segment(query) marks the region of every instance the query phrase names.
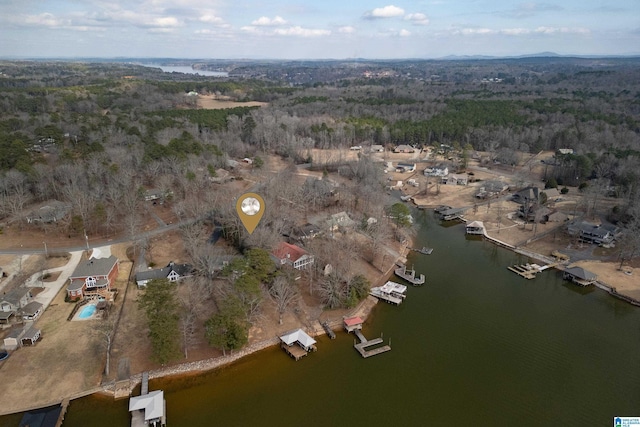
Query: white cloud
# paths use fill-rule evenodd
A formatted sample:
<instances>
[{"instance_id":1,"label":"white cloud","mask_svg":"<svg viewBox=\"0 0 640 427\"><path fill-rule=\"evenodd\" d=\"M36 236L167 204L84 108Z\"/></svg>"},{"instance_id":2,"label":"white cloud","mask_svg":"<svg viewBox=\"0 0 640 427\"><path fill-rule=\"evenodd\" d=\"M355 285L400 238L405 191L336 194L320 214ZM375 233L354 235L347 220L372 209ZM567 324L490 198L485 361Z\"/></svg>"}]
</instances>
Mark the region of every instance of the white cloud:
<instances>
[{"instance_id":1,"label":"white cloud","mask_svg":"<svg viewBox=\"0 0 640 427\"><path fill-rule=\"evenodd\" d=\"M531 30L524 28L509 28L511 29L506 29L500 30L501 33L507 35L515 35L513 36L530 34Z\"/></svg>"},{"instance_id":2,"label":"white cloud","mask_svg":"<svg viewBox=\"0 0 640 427\"><path fill-rule=\"evenodd\" d=\"M404 20L412 22L415 25L427 25L429 24L429 20L427 16L425 14L421 13L411 13L404 16Z\"/></svg>"},{"instance_id":3,"label":"white cloud","mask_svg":"<svg viewBox=\"0 0 640 427\"><path fill-rule=\"evenodd\" d=\"M411 35L411 32L405 29L401 29L398 33L398 36L403 37L407 37Z\"/></svg>"},{"instance_id":4,"label":"white cloud","mask_svg":"<svg viewBox=\"0 0 640 427\"><path fill-rule=\"evenodd\" d=\"M147 25L153 27L167 28L168 27L176 27L180 25L180 23L177 18L169 16L165 17L158 17L151 19Z\"/></svg>"},{"instance_id":5,"label":"white cloud","mask_svg":"<svg viewBox=\"0 0 640 427\"><path fill-rule=\"evenodd\" d=\"M292 36L311 37L326 36L331 34L331 31L327 30L317 29L310 29L297 26L287 28L279 28L274 30L274 34L279 35Z\"/></svg>"},{"instance_id":6,"label":"white cloud","mask_svg":"<svg viewBox=\"0 0 640 427\"><path fill-rule=\"evenodd\" d=\"M268 17L264 16L263 16L255 20L251 23L251 25L256 26L279 26L284 25L288 22L279 16L276 16L272 19Z\"/></svg>"},{"instance_id":7,"label":"white cloud","mask_svg":"<svg viewBox=\"0 0 640 427\"><path fill-rule=\"evenodd\" d=\"M26 15L19 18L14 21L28 25L40 26L53 27L59 27L71 24L68 20L64 20L56 17L50 13L42 13L37 15Z\"/></svg>"},{"instance_id":8,"label":"white cloud","mask_svg":"<svg viewBox=\"0 0 640 427\"><path fill-rule=\"evenodd\" d=\"M354 27L350 26L344 26L337 29L338 33L345 34L352 34L356 32L356 30Z\"/></svg>"},{"instance_id":9,"label":"white cloud","mask_svg":"<svg viewBox=\"0 0 640 427\"><path fill-rule=\"evenodd\" d=\"M367 19L372 19L389 18L396 17L404 15L404 9L393 5L389 5L381 8L376 8L372 10L365 13L364 16Z\"/></svg>"},{"instance_id":10,"label":"white cloud","mask_svg":"<svg viewBox=\"0 0 640 427\"><path fill-rule=\"evenodd\" d=\"M199 18L199 21L210 24L219 25L223 25L225 21L221 18L212 14L205 14Z\"/></svg>"},{"instance_id":11,"label":"white cloud","mask_svg":"<svg viewBox=\"0 0 640 427\"><path fill-rule=\"evenodd\" d=\"M535 33L544 34L555 34L559 33L564 34L589 34L591 30L584 28L579 28L557 27L549 27L541 26L534 30Z\"/></svg>"}]
</instances>

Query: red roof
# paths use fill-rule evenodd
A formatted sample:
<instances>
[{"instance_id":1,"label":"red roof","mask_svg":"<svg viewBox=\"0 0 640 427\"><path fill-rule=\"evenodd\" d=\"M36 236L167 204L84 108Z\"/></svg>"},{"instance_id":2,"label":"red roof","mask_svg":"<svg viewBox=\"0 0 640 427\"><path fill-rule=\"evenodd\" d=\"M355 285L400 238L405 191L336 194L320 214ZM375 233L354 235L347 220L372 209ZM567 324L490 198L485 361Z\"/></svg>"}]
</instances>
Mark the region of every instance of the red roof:
<instances>
[{"instance_id":1,"label":"red roof","mask_svg":"<svg viewBox=\"0 0 640 427\"><path fill-rule=\"evenodd\" d=\"M281 242L275 250L274 248L273 254L278 258L282 260L288 259L292 262L296 261L303 256L307 254L305 250L295 245L289 244L285 242Z\"/></svg>"},{"instance_id":2,"label":"red roof","mask_svg":"<svg viewBox=\"0 0 640 427\"><path fill-rule=\"evenodd\" d=\"M363 322L363 320L359 317L350 317L352 318L348 318L344 319L344 324L347 326L352 326L360 324L364 323Z\"/></svg>"}]
</instances>

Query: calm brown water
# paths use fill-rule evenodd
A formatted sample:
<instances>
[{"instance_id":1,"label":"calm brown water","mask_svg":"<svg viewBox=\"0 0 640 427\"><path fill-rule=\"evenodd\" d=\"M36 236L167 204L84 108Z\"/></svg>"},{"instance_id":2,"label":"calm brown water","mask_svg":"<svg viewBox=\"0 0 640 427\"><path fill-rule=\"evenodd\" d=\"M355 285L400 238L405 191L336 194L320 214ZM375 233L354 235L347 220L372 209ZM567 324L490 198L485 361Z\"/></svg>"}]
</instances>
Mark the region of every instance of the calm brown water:
<instances>
[{"instance_id":1,"label":"calm brown water","mask_svg":"<svg viewBox=\"0 0 640 427\"><path fill-rule=\"evenodd\" d=\"M475 426L611 426L614 415L640 416L640 310L615 299L596 289L583 290L563 281L555 270L542 273L535 280L527 281L508 271L506 266L528 260L483 241L465 239L463 225L442 228L429 213L418 213L421 226L418 244L436 248L432 256L417 255L409 261L428 277L426 286L409 289L406 301L399 307L379 303L363 331L366 336L391 338L392 351L364 361L352 347L354 337L340 331L337 339L319 338L318 351L296 363L276 347L248 357L240 362L205 375L151 382L151 389L163 388L167 397L168 426L235 426L330 425L375 426L379 425L422 426L462 425ZM91 396L72 403L63 427L129 426L127 402Z\"/></svg>"}]
</instances>

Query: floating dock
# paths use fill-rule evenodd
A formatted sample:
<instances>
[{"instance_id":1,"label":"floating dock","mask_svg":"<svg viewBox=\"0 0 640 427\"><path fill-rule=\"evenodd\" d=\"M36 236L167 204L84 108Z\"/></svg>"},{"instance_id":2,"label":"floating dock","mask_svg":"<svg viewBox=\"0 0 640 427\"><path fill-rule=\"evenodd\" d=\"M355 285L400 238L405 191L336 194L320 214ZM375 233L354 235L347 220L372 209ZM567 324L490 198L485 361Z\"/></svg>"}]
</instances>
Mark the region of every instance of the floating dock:
<instances>
[{"instance_id":1,"label":"floating dock","mask_svg":"<svg viewBox=\"0 0 640 427\"><path fill-rule=\"evenodd\" d=\"M511 271L519 275L524 278L529 279L534 279L539 272L542 271L540 266L536 264L526 264L522 265L514 265L507 268Z\"/></svg>"},{"instance_id":2,"label":"floating dock","mask_svg":"<svg viewBox=\"0 0 640 427\"><path fill-rule=\"evenodd\" d=\"M325 321L321 323L321 324L326 333L330 338L330 339L334 339L336 338L336 334L335 333L331 328L327 321Z\"/></svg>"},{"instance_id":3,"label":"floating dock","mask_svg":"<svg viewBox=\"0 0 640 427\"><path fill-rule=\"evenodd\" d=\"M354 348L360 353L363 358L366 358L383 353L391 350L390 345L385 345L378 347L369 350L368 348L379 345L383 343L383 338L376 338L372 340L368 340L362 333L360 329L355 329L354 332L358 338L361 343L354 344Z\"/></svg>"},{"instance_id":4,"label":"floating dock","mask_svg":"<svg viewBox=\"0 0 640 427\"><path fill-rule=\"evenodd\" d=\"M384 286L378 287L372 287L369 294L377 298L393 304L399 305L406 297L405 293L408 288L404 285L391 281L387 281Z\"/></svg>"},{"instance_id":5,"label":"floating dock","mask_svg":"<svg viewBox=\"0 0 640 427\"><path fill-rule=\"evenodd\" d=\"M405 265L395 269L395 274L399 277L407 281L415 286L421 285L425 283L425 275L420 273L420 277L416 277L416 273L414 269L407 270Z\"/></svg>"}]
</instances>

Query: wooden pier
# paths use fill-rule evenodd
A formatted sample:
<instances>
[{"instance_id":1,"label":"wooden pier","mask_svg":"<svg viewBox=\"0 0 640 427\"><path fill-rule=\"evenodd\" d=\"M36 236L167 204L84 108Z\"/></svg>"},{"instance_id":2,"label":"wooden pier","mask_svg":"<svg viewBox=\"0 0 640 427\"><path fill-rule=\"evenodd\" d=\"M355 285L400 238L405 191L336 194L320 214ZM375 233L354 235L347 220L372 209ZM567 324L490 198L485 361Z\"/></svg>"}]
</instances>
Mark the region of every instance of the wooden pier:
<instances>
[{"instance_id":1,"label":"wooden pier","mask_svg":"<svg viewBox=\"0 0 640 427\"><path fill-rule=\"evenodd\" d=\"M372 349L368 349L368 348L379 345L383 343L383 338L376 338L372 340L368 340L362 333L360 329L355 329L354 332L358 338L360 342L355 344L354 343L354 348L360 353L363 358L366 358L383 353L391 350L390 345L385 345Z\"/></svg>"},{"instance_id":2,"label":"wooden pier","mask_svg":"<svg viewBox=\"0 0 640 427\"><path fill-rule=\"evenodd\" d=\"M524 278L529 279L534 279L538 273L550 268L554 267L558 265L558 263L554 263L543 266L536 264L532 264L514 265L507 268L511 271L519 275Z\"/></svg>"},{"instance_id":3,"label":"wooden pier","mask_svg":"<svg viewBox=\"0 0 640 427\"><path fill-rule=\"evenodd\" d=\"M302 348L298 346L293 345L291 346L285 345L287 344L282 343L281 346L284 351L295 360L297 361L308 354L308 352Z\"/></svg>"}]
</instances>

